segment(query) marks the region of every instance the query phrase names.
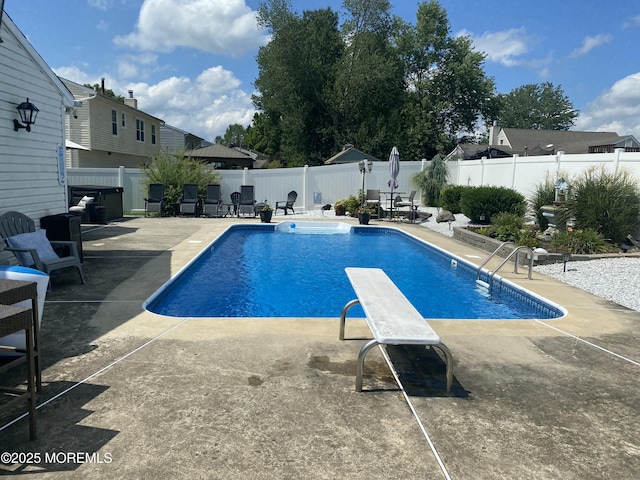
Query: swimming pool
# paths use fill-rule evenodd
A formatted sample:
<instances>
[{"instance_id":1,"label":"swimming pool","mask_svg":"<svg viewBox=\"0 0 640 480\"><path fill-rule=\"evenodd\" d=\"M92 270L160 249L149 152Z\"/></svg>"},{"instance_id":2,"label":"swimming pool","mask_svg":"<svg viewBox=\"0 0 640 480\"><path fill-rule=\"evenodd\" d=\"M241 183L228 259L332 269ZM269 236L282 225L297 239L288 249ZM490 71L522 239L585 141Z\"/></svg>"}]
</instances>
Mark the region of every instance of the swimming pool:
<instances>
[{"instance_id":1,"label":"swimming pool","mask_svg":"<svg viewBox=\"0 0 640 480\"><path fill-rule=\"evenodd\" d=\"M496 276L490 293L475 284L476 270L473 265L398 229L386 227L355 227L344 223L302 222L282 222L278 224L236 225L230 227L175 276L145 302L144 308L158 314L182 317L338 317L343 306L355 296L344 271L345 267L381 267L424 317L459 319L544 319L555 318L565 315L562 308ZM355 307L349 315L362 316L361 308Z\"/></svg>"}]
</instances>

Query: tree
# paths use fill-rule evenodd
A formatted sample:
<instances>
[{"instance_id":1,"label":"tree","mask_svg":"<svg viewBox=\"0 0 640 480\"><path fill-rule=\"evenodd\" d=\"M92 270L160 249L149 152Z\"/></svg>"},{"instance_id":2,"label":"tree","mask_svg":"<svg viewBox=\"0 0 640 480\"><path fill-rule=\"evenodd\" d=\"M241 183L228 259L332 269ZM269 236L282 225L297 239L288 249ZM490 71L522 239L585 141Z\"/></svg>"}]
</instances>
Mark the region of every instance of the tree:
<instances>
[{"instance_id":1,"label":"tree","mask_svg":"<svg viewBox=\"0 0 640 480\"><path fill-rule=\"evenodd\" d=\"M341 144L350 143L377 157L385 157L393 145L401 126L399 115L403 100L403 65L392 44L393 19L390 12L391 6L389 0L344 0L343 7L348 13L347 19L342 26L341 33L345 43L344 53L339 61L330 105L334 121L334 143L336 150Z\"/></svg>"},{"instance_id":2,"label":"tree","mask_svg":"<svg viewBox=\"0 0 640 480\"><path fill-rule=\"evenodd\" d=\"M214 139L216 144L221 144L227 146L245 146L245 139L247 134L247 130L242 125L238 124L230 124L227 128L223 137L218 136Z\"/></svg>"},{"instance_id":3,"label":"tree","mask_svg":"<svg viewBox=\"0 0 640 480\"><path fill-rule=\"evenodd\" d=\"M110 89L105 89L104 94L103 92L104 95L112 98L122 103L124 103L125 99L124 96L117 95ZM83 86L87 87L94 90L96 92L101 92L101 85L97 83L93 85L89 84L84 84Z\"/></svg>"},{"instance_id":4,"label":"tree","mask_svg":"<svg viewBox=\"0 0 640 480\"><path fill-rule=\"evenodd\" d=\"M493 79L486 76L483 69L485 54L474 51L469 37L451 38L449 22L445 11L436 0L419 4L416 26L398 22L397 46L405 67L406 99L402 116L405 120L404 158L418 159L431 157L438 153L448 153L456 144L458 134L473 131L479 119L484 118L492 112L495 87Z\"/></svg>"},{"instance_id":5,"label":"tree","mask_svg":"<svg viewBox=\"0 0 640 480\"><path fill-rule=\"evenodd\" d=\"M272 39L270 43L260 48L257 57L259 72L255 85L259 93L253 96L254 105L260 112L277 121L283 160L289 166L298 166L306 163L319 164L333 152L333 119L328 107L337 61L340 57L344 47L338 28L338 15L330 9L305 11L301 17L291 12L289 2L282 0L272 0L260 6L258 12L259 22L271 31Z\"/></svg>"},{"instance_id":6,"label":"tree","mask_svg":"<svg viewBox=\"0 0 640 480\"><path fill-rule=\"evenodd\" d=\"M528 84L514 89L508 94L498 94L498 103L499 109L498 120L501 127L506 128L514 128L542 130L567 130L575 124L579 111L574 109L573 105L565 95L560 86L554 87L552 83L547 82L540 84Z\"/></svg>"}]
</instances>

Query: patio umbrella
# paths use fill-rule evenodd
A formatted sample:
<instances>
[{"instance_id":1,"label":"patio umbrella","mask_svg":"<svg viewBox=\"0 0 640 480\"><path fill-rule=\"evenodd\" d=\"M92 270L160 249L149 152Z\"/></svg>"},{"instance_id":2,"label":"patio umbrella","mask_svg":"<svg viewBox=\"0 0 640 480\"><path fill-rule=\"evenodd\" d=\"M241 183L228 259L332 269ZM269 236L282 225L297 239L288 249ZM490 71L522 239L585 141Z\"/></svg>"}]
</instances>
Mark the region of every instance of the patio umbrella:
<instances>
[{"instance_id":1,"label":"patio umbrella","mask_svg":"<svg viewBox=\"0 0 640 480\"><path fill-rule=\"evenodd\" d=\"M390 178L388 184L391 190L391 208L390 210L391 214L390 218L393 219L393 190L398 187L397 178L399 173L400 165L400 156L398 150L396 146L394 146L390 154L389 159L389 168Z\"/></svg>"}]
</instances>

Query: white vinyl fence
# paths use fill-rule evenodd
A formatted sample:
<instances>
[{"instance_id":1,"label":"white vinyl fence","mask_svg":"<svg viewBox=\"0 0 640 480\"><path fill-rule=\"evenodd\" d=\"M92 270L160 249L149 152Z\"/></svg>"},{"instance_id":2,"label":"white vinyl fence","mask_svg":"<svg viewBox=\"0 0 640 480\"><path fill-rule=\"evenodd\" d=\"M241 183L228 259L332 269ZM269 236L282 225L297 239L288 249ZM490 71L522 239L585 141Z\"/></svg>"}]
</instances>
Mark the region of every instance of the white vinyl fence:
<instances>
[{"instance_id":1,"label":"white vinyl fence","mask_svg":"<svg viewBox=\"0 0 640 480\"><path fill-rule=\"evenodd\" d=\"M534 192L534 187L548 176L554 181L560 174L569 182L590 167L602 166L611 171L627 170L640 181L640 153L618 151L607 154L566 155L561 152L555 155L501 158L497 159L465 160L449 161L449 184L480 186L500 186L512 188L528 198ZM360 172L357 164L345 164L281 169L229 170L220 170L223 200L230 201L230 194L240 190L240 185L254 185L257 202L267 200L273 207L276 201L286 200L288 192L294 190L299 194L295 206L296 212L318 209L325 204L333 204L336 200L357 194L363 185L363 176ZM67 168L68 186L92 185L124 187L123 200L125 213L144 211L144 199L147 195L142 169L116 168ZM364 189L379 189L383 192L388 191L389 170L387 162L374 162L372 171L364 174ZM416 187L411 182L411 176L428 167L429 161L415 162L401 162L397 191L407 194Z\"/></svg>"}]
</instances>

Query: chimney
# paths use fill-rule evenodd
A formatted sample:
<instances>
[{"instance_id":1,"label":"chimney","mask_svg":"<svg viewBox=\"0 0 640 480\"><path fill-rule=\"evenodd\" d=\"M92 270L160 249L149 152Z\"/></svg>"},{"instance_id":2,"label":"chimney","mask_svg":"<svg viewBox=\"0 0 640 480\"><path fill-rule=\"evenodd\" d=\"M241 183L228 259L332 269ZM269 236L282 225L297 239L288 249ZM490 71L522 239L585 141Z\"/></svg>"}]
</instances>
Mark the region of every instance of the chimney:
<instances>
[{"instance_id":1,"label":"chimney","mask_svg":"<svg viewBox=\"0 0 640 480\"><path fill-rule=\"evenodd\" d=\"M101 82L100 93L105 94L105 77L101 78Z\"/></svg>"},{"instance_id":2,"label":"chimney","mask_svg":"<svg viewBox=\"0 0 640 480\"><path fill-rule=\"evenodd\" d=\"M489 146L497 145L498 143L498 137L500 130L500 128L499 128L496 120L494 120L489 130L489 136L488 143L489 141Z\"/></svg>"},{"instance_id":3,"label":"chimney","mask_svg":"<svg viewBox=\"0 0 640 480\"><path fill-rule=\"evenodd\" d=\"M137 109L137 99L135 99L133 94L133 90L128 90L128 98L125 98L125 104L130 107L136 109Z\"/></svg>"}]
</instances>

